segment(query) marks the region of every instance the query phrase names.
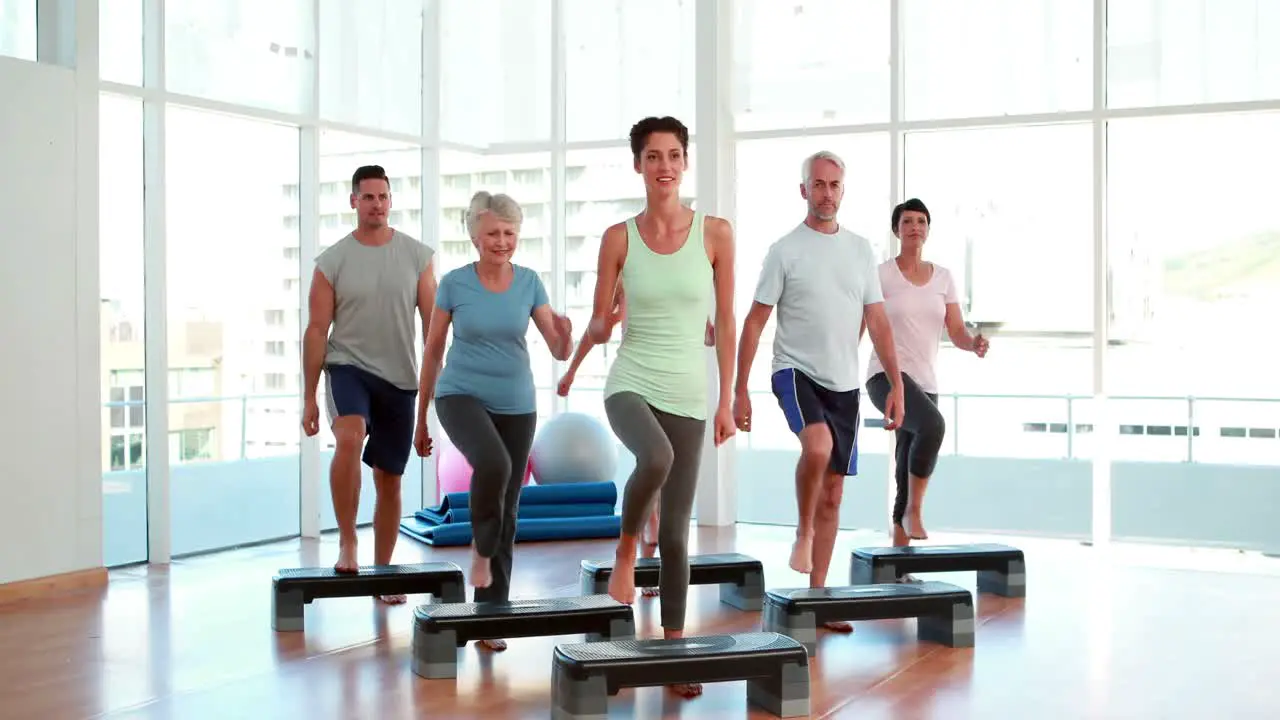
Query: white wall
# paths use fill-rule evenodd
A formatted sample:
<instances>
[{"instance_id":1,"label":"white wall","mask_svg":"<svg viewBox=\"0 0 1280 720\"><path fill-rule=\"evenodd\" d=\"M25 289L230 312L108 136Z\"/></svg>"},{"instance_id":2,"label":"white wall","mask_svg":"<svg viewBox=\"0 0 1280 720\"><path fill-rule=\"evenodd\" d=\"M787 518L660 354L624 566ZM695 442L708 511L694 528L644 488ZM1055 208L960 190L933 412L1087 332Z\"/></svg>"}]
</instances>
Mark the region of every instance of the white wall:
<instances>
[{"instance_id":1,"label":"white wall","mask_svg":"<svg viewBox=\"0 0 1280 720\"><path fill-rule=\"evenodd\" d=\"M101 567L102 538L101 419L98 367L97 148L97 94L96 67L74 69L0 58L0 298L0 395L6 403L0 417L0 583ZM96 42L82 43L79 50L97 52Z\"/></svg>"}]
</instances>

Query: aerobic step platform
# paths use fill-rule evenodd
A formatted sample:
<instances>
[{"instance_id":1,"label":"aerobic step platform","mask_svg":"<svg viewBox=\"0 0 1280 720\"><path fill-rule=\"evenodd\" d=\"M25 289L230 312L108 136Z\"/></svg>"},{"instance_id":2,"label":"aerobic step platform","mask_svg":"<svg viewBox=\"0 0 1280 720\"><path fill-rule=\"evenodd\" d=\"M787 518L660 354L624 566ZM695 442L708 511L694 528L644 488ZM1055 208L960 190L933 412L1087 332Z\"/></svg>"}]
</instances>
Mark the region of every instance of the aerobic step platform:
<instances>
[{"instance_id":1,"label":"aerobic step platform","mask_svg":"<svg viewBox=\"0 0 1280 720\"><path fill-rule=\"evenodd\" d=\"M690 585L720 585L720 601L743 611L758 611L763 607L764 575L762 561L742 554L728 553L689 556ZM583 595L607 593L607 586L614 567L614 561L583 560L581 564L580 584ZM636 587L657 587L659 583L661 558L639 558L636 563L635 576Z\"/></svg>"},{"instance_id":2,"label":"aerobic step platform","mask_svg":"<svg viewBox=\"0 0 1280 720\"><path fill-rule=\"evenodd\" d=\"M557 645L553 655L552 717L557 720L605 720L608 716L608 698L623 688L690 683L710 683L746 680L747 702L779 717L803 717L810 713L810 690L808 656L803 646L787 636L770 631L682 638L675 640L656 639Z\"/></svg>"},{"instance_id":3,"label":"aerobic step platform","mask_svg":"<svg viewBox=\"0 0 1280 720\"><path fill-rule=\"evenodd\" d=\"M318 598L353 597L398 594L431 594L438 602L455 603L465 600L463 572L451 561L407 565L361 566L356 573L338 572L331 567L281 569L272 579L273 593L272 627L277 631L302 631L304 626L304 606Z\"/></svg>"},{"instance_id":4,"label":"aerobic step platform","mask_svg":"<svg viewBox=\"0 0 1280 720\"><path fill-rule=\"evenodd\" d=\"M895 547L868 547L854 550L851 557L850 585L892 583L907 574L939 572L977 571L977 590L1007 597L1024 597L1026 590L1025 564L1023 552L1019 549L1001 544L963 544L951 545Z\"/></svg>"},{"instance_id":5,"label":"aerobic step platform","mask_svg":"<svg viewBox=\"0 0 1280 720\"><path fill-rule=\"evenodd\" d=\"M767 591L764 608L763 629L784 634L800 642L811 656L816 652L817 628L828 622L907 618L917 618L917 634L921 641L937 642L952 647L972 647L974 643L975 622L972 596L967 590L948 583L928 582L917 584L894 583L845 587L774 589Z\"/></svg>"},{"instance_id":6,"label":"aerobic step platform","mask_svg":"<svg viewBox=\"0 0 1280 720\"><path fill-rule=\"evenodd\" d=\"M430 679L453 678L457 677L457 650L471 641L504 638L585 634L588 640L620 640L633 638L635 633L632 608L606 595L595 595L505 602L463 603L418 606L415 610L412 644L413 670L419 676Z\"/></svg>"}]
</instances>

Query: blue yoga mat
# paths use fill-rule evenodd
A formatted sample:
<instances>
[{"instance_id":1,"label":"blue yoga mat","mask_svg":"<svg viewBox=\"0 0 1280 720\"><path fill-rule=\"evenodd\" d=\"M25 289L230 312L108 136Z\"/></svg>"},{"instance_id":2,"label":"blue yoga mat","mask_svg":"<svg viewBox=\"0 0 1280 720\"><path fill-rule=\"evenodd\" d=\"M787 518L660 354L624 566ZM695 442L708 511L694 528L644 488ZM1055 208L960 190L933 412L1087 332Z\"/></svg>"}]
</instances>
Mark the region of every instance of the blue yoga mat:
<instances>
[{"instance_id":1,"label":"blue yoga mat","mask_svg":"<svg viewBox=\"0 0 1280 720\"><path fill-rule=\"evenodd\" d=\"M592 516L608 516L614 513L615 505L602 503L589 503L585 504L520 505L517 518L587 517ZM462 524L471 522L469 507L458 507L454 506L443 513L431 508L425 508L414 513L415 517L431 525Z\"/></svg>"},{"instance_id":2,"label":"blue yoga mat","mask_svg":"<svg viewBox=\"0 0 1280 720\"><path fill-rule=\"evenodd\" d=\"M528 485L521 488L520 499L521 508L546 505L565 505L606 504L611 508L616 506L618 489L614 482L570 483L555 485ZM469 508L470 492L453 492L444 495L439 505L422 509L430 516L443 518L452 510Z\"/></svg>"},{"instance_id":3,"label":"blue yoga mat","mask_svg":"<svg viewBox=\"0 0 1280 720\"><path fill-rule=\"evenodd\" d=\"M516 543L524 542L577 539L615 538L620 536L621 517L616 515L605 516L517 519ZM470 523L439 525L430 525L414 516L403 519L400 528L402 533L429 545L436 546L461 546L469 544L472 539Z\"/></svg>"}]
</instances>

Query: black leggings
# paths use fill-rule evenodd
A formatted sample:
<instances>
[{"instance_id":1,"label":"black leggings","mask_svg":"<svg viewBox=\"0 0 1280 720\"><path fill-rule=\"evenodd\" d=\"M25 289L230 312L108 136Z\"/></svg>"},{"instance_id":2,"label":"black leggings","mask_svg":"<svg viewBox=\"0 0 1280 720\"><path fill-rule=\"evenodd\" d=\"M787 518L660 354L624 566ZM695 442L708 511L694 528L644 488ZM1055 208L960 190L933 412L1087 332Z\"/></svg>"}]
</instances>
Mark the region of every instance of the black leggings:
<instances>
[{"instance_id":1,"label":"black leggings","mask_svg":"<svg viewBox=\"0 0 1280 720\"><path fill-rule=\"evenodd\" d=\"M924 478L930 477L934 471L945 432L945 422L937 406L938 394L925 392L907 373L902 373L905 408L903 423L896 432L895 467L896 494L893 512L893 523L901 524L908 503L909 491L909 475ZM890 384L884 373L877 373L867 381L868 393L875 407L883 414Z\"/></svg>"},{"instance_id":2,"label":"black leggings","mask_svg":"<svg viewBox=\"0 0 1280 720\"><path fill-rule=\"evenodd\" d=\"M490 558L492 580L490 586L474 590L474 602L507 601L509 596L518 506L522 483L536 429L537 413L507 415L490 413L478 399L467 395L449 395L436 399L437 415L446 433L472 468L469 503L474 546L478 555Z\"/></svg>"}]
</instances>

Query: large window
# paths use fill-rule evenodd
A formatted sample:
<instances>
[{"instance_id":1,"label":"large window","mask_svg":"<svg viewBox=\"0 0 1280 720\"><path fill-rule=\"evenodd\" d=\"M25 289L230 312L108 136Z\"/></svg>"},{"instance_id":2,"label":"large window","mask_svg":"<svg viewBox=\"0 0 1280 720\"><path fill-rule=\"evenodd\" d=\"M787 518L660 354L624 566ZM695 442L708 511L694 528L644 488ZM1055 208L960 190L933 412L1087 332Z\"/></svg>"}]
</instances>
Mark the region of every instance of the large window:
<instances>
[{"instance_id":1,"label":"large window","mask_svg":"<svg viewBox=\"0 0 1280 720\"><path fill-rule=\"evenodd\" d=\"M890 105L890 4L882 0L736 0L725 5L733 16L733 95L735 127L741 131L841 125L888 121Z\"/></svg>"},{"instance_id":2,"label":"large window","mask_svg":"<svg viewBox=\"0 0 1280 720\"><path fill-rule=\"evenodd\" d=\"M298 213L299 156L297 128L171 106L167 113L167 322L169 366L211 377L197 392L176 394L169 400L169 432L180 436L170 447L173 553L181 554L295 534L299 531L299 443L300 336L298 294L287 290L287 280L298 278L298 229L286 220Z\"/></svg>"},{"instance_id":3,"label":"large window","mask_svg":"<svg viewBox=\"0 0 1280 720\"><path fill-rule=\"evenodd\" d=\"M37 0L5 0L0 6L0 55L35 61L37 53Z\"/></svg>"},{"instance_id":4,"label":"large window","mask_svg":"<svg viewBox=\"0 0 1280 720\"><path fill-rule=\"evenodd\" d=\"M99 73L102 80L132 85L143 85L143 0L100 0L99 5Z\"/></svg>"},{"instance_id":5,"label":"large window","mask_svg":"<svg viewBox=\"0 0 1280 720\"><path fill-rule=\"evenodd\" d=\"M551 0L440 0L440 119L442 140L484 147L494 144L550 140L551 96Z\"/></svg>"},{"instance_id":6,"label":"large window","mask_svg":"<svg viewBox=\"0 0 1280 720\"><path fill-rule=\"evenodd\" d=\"M904 0L903 6L905 106L907 119L1006 115L1018 113L1046 113L1088 109L1092 103L1092 54L1093 2L1076 0Z\"/></svg>"},{"instance_id":7,"label":"large window","mask_svg":"<svg viewBox=\"0 0 1280 720\"><path fill-rule=\"evenodd\" d=\"M1116 407L1124 428L1116 446L1119 459L1280 464L1276 415L1280 402L1280 383L1275 372L1274 324L1280 285L1280 209L1274 200L1280 177L1280 113L1122 120L1108 126L1108 210L1110 322L1113 342L1108 351L1109 386L1117 395L1167 397L1165 401L1126 401Z\"/></svg>"},{"instance_id":8,"label":"large window","mask_svg":"<svg viewBox=\"0 0 1280 720\"><path fill-rule=\"evenodd\" d=\"M213 3L202 0L168 0L164 9L166 36L166 89L176 93L282 111L299 113L313 110L314 85L313 80L316 57L315 19L312 0L219 0Z\"/></svg>"},{"instance_id":9,"label":"large window","mask_svg":"<svg viewBox=\"0 0 1280 720\"><path fill-rule=\"evenodd\" d=\"M625 138L632 124L647 116L671 115L679 118L696 133L694 110L695 67L694 0L568 0L565 4L567 123L567 138L569 142Z\"/></svg>"},{"instance_id":10,"label":"large window","mask_svg":"<svg viewBox=\"0 0 1280 720\"><path fill-rule=\"evenodd\" d=\"M1270 100L1280 98L1280 55L1275 38L1280 37L1280 3L1268 0L1109 0L1107 11L1107 102L1110 107L1152 106L1235 101Z\"/></svg>"},{"instance_id":11,"label":"large window","mask_svg":"<svg viewBox=\"0 0 1280 720\"><path fill-rule=\"evenodd\" d=\"M422 58L423 4L401 0L321 0L319 5L320 19L320 113L322 117L344 123L419 135L422 131Z\"/></svg>"},{"instance_id":12,"label":"large window","mask_svg":"<svg viewBox=\"0 0 1280 720\"><path fill-rule=\"evenodd\" d=\"M143 281L144 241L143 107L140 100L103 94L99 102L100 156L99 160L100 356L101 365L103 502L104 564L111 565L147 560L147 484L145 470L145 337Z\"/></svg>"}]
</instances>

